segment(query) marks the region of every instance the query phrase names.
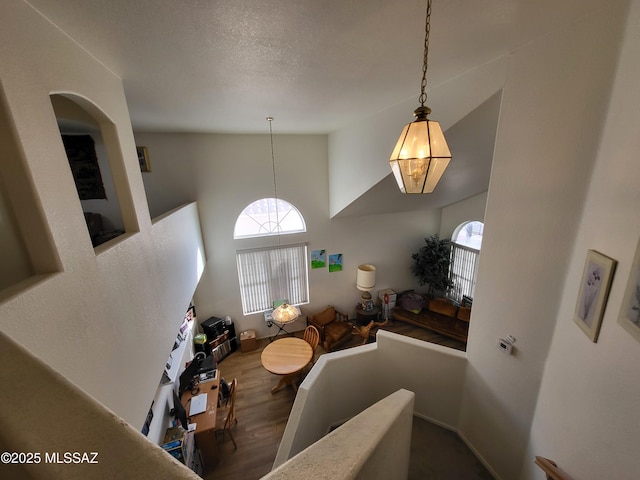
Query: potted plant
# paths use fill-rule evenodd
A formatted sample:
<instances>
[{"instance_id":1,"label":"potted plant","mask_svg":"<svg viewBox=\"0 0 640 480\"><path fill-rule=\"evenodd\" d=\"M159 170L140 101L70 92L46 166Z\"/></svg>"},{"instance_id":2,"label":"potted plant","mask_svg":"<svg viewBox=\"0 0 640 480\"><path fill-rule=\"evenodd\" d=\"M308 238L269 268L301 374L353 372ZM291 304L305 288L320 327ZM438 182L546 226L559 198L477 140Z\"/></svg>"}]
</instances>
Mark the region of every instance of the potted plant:
<instances>
[{"instance_id":1,"label":"potted plant","mask_svg":"<svg viewBox=\"0 0 640 480\"><path fill-rule=\"evenodd\" d=\"M417 276L420 285L428 285L427 295L432 298L445 295L452 286L453 288L453 282L450 276L450 253L451 249L449 240L440 239L438 235L433 235L425 240L425 245L420 248L416 253L412 254L413 263L411 269L412 273Z\"/></svg>"}]
</instances>

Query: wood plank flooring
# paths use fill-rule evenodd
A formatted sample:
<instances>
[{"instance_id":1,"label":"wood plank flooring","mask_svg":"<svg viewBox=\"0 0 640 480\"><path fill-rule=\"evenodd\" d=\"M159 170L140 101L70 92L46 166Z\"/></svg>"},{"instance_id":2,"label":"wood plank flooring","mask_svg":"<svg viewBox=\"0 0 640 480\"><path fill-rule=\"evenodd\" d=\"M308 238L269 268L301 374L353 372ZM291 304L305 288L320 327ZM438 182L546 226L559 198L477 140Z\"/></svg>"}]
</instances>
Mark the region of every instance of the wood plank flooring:
<instances>
[{"instance_id":1,"label":"wood plank flooring","mask_svg":"<svg viewBox=\"0 0 640 480\"><path fill-rule=\"evenodd\" d=\"M223 377L229 382L234 378L238 378L238 387L236 401L236 416L239 422L231 428L238 447L235 451L228 435L220 445L221 460L218 465L204 474L205 480L246 480L259 479L271 470L295 397L291 388L283 389L274 394L270 393L271 388L278 383L279 377L266 371L262 366L260 360L261 351L269 343L268 339L260 339L257 350L244 353L236 351L220 362L219 367ZM398 322L383 327L390 331L415 338L461 350L465 349L465 344L421 328ZM359 345L362 341L361 337L354 336L352 340L343 345L343 349ZM325 353L320 345L316 355ZM297 332L298 337L303 332Z\"/></svg>"}]
</instances>

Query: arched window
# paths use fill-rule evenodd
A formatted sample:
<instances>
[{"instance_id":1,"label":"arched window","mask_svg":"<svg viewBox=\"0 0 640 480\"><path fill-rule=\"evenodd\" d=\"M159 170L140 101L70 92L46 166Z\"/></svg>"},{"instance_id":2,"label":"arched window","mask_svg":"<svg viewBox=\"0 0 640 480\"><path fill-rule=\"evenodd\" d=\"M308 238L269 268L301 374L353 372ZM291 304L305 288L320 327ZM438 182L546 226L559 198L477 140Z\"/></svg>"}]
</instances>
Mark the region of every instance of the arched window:
<instances>
[{"instance_id":1,"label":"arched window","mask_svg":"<svg viewBox=\"0 0 640 480\"><path fill-rule=\"evenodd\" d=\"M274 301L284 300L294 306L309 303L307 246L304 242L299 244L257 248L236 251L240 291L244 314L247 315L268 310L273 307ZM234 239L307 232L304 219L296 207L284 200L273 198L263 198L248 205L237 218L234 230Z\"/></svg>"},{"instance_id":2,"label":"arched window","mask_svg":"<svg viewBox=\"0 0 640 480\"><path fill-rule=\"evenodd\" d=\"M456 228L452 236L452 242L464 246L480 251L481 247L484 224L479 221L469 221L461 224Z\"/></svg>"},{"instance_id":3,"label":"arched window","mask_svg":"<svg viewBox=\"0 0 640 480\"><path fill-rule=\"evenodd\" d=\"M450 292L450 296L455 300L460 302L467 301L472 301L476 283L478 262L482 241L484 224L479 221L469 221L461 224L456 228L452 236L450 272L454 285Z\"/></svg>"},{"instance_id":4,"label":"arched window","mask_svg":"<svg viewBox=\"0 0 640 480\"><path fill-rule=\"evenodd\" d=\"M244 209L237 218L234 230L234 239L274 235L306 232L306 226L303 217L296 207L284 200L273 198L263 198L253 202Z\"/></svg>"}]
</instances>

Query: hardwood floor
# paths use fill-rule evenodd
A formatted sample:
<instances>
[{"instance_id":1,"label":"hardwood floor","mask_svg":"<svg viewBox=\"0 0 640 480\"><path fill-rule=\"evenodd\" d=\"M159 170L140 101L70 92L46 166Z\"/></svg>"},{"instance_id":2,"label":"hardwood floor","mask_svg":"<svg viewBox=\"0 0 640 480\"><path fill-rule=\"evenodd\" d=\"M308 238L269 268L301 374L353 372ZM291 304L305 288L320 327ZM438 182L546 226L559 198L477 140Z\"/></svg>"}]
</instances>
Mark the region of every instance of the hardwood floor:
<instances>
[{"instance_id":1,"label":"hardwood floor","mask_svg":"<svg viewBox=\"0 0 640 480\"><path fill-rule=\"evenodd\" d=\"M223 377L229 382L234 378L239 379L236 400L236 416L239 422L231 428L238 447L236 451L227 435L220 446L220 463L204 475L205 480L244 480L259 479L271 470L295 397L294 391L290 388L283 389L272 395L270 389L278 383L279 377L266 371L261 365L260 356L263 348L269 343L268 339L260 339L256 350L244 353L236 351L220 362L219 367ZM423 329L398 322L383 327L390 331L460 350L466 349L463 343ZM343 349L359 345L362 341L361 337L355 336L341 348ZM316 355L325 353L320 345ZM302 331L295 334L301 337Z\"/></svg>"}]
</instances>

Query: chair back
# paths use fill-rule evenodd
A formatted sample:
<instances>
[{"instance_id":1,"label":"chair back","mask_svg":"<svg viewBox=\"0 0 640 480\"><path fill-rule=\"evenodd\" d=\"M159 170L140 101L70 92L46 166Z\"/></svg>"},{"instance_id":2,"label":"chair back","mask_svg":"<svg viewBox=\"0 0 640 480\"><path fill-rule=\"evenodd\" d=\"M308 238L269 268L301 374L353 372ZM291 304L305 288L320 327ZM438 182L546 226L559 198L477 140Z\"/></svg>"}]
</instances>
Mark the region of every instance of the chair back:
<instances>
[{"instance_id":1,"label":"chair back","mask_svg":"<svg viewBox=\"0 0 640 480\"><path fill-rule=\"evenodd\" d=\"M228 430L235 421L235 401L237 386L237 378L234 378L230 385L230 391L228 399L228 410L227 415L225 419L223 428Z\"/></svg>"},{"instance_id":2,"label":"chair back","mask_svg":"<svg viewBox=\"0 0 640 480\"><path fill-rule=\"evenodd\" d=\"M315 353L319 342L320 336L319 332L314 326L310 325L305 328L304 334L304 340L309 343L314 353Z\"/></svg>"},{"instance_id":3,"label":"chair back","mask_svg":"<svg viewBox=\"0 0 640 480\"><path fill-rule=\"evenodd\" d=\"M309 321L314 324L321 326L323 326L336 320L336 311L334 306L328 306L320 312L308 316Z\"/></svg>"}]
</instances>

